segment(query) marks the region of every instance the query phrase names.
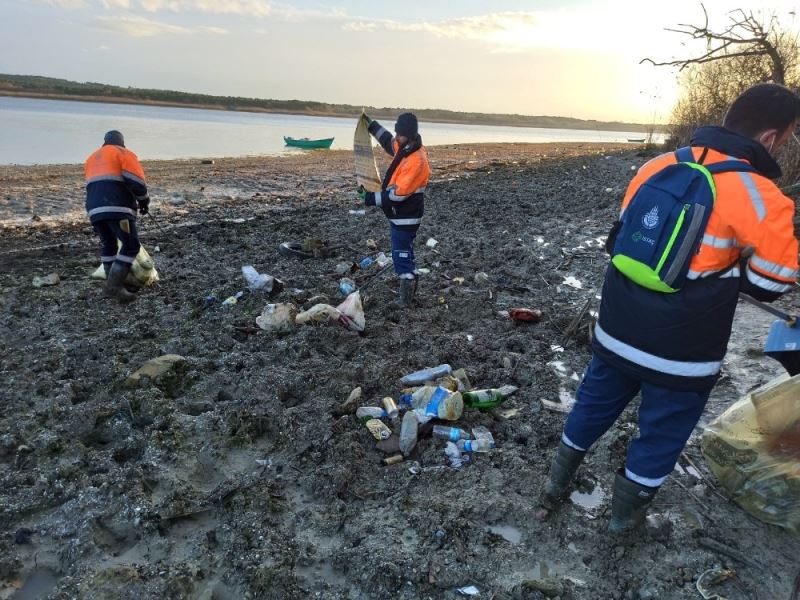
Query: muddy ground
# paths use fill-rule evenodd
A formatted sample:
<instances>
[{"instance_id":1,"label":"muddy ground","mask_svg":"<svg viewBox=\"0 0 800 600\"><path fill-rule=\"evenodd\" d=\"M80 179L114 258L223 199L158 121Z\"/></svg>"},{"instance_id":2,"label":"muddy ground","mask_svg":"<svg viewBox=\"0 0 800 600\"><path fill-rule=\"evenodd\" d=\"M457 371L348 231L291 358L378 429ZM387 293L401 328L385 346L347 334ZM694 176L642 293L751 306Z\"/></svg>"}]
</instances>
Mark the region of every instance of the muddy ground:
<instances>
[{"instance_id":1,"label":"muddy ground","mask_svg":"<svg viewBox=\"0 0 800 600\"><path fill-rule=\"evenodd\" d=\"M630 146L570 145L496 145L431 148L433 179L417 246L418 265L431 271L421 277L418 307L412 312L393 310L397 281L386 275L363 290L367 327L362 336L328 324L283 333L246 333L268 298L248 292L230 309L202 304L210 293L221 299L246 288L240 270L245 263L285 280L287 288L275 300L303 304L318 294L338 302L336 263L366 257L368 237L388 252L388 227L381 213L349 214L359 207L352 190L352 154L345 152L316 153L301 157L145 163L158 220L141 220L142 240L153 253L162 281L125 309L100 297L100 284L87 278L98 263L96 242L83 219L80 166L0 167L3 224L0 251L0 598L456 598L458 587L474 585L482 598L641 599L696 599L695 580L708 569L729 565L738 575L718 589L729 598L790 599L798 572L799 540L746 514L719 488L704 462L695 436L652 509L668 517L674 526L667 538L623 545L605 534L613 475L635 430L635 407L630 408L588 457L569 505L545 521L537 520L536 500L566 415L541 402L568 402L588 359L588 333L606 260L601 244L632 171L651 156ZM362 386L364 405L398 394L403 373L444 362L465 369L475 387L519 385L519 393L491 412L465 411L460 427L487 426L498 446L455 470L449 466L440 440L423 437L407 461L387 467L368 430L340 406L354 387ZM703 423L753 386L779 375L782 369L759 351L772 318L741 305L729 355ZM171 376L137 389L125 388L124 379L147 360L170 352L187 359ZM329 258L302 261L277 254L278 243L310 236L349 246ZM512 307L532 307L545 313L539 324L513 323L497 313ZM54 287L33 288L32 277L56 271L62 280ZM746 563L706 546L708 538L746 555ZM779 306L796 311L799 303L788 297ZM477 272L488 273L488 283L475 283Z\"/></svg>"}]
</instances>

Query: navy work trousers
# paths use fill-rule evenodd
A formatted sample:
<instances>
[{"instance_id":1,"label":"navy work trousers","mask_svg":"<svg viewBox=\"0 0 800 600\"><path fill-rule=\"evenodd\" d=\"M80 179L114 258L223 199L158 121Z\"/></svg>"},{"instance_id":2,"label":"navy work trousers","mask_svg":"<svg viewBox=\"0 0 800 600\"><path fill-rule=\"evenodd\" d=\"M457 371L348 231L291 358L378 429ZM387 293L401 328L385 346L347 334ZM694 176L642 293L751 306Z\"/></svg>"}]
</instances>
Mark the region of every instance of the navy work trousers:
<instances>
[{"instance_id":1,"label":"navy work trousers","mask_svg":"<svg viewBox=\"0 0 800 600\"><path fill-rule=\"evenodd\" d=\"M563 442L578 450L588 450L612 425L631 400L641 391L641 401L639 411L639 435L630 442L626 459L626 477L648 487L658 487L672 471L682 450L701 416L711 391L678 391L654 385L629 376L593 355L576 395L576 402L565 424Z\"/></svg>"},{"instance_id":2,"label":"navy work trousers","mask_svg":"<svg viewBox=\"0 0 800 600\"><path fill-rule=\"evenodd\" d=\"M137 233L135 220L129 219L122 219L118 220L105 220L96 222L93 226L100 239L100 248L101 262L105 265L111 265L115 260L129 264L133 263L141 247Z\"/></svg>"},{"instance_id":3,"label":"navy work trousers","mask_svg":"<svg viewBox=\"0 0 800 600\"><path fill-rule=\"evenodd\" d=\"M395 274L401 278L414 278L416 269L413 245L418 229L418 225L413 227L403 226L403 229L390 223L392 256Z\"/></svg>"}]
</instances>

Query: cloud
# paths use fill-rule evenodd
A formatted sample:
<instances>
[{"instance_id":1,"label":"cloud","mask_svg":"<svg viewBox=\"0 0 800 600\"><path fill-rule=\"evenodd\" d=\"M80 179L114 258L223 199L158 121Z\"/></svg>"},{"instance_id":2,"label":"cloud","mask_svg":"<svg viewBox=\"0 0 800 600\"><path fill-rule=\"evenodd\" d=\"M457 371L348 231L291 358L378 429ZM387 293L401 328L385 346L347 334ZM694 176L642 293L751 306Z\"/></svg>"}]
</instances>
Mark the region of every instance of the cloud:
<instances>
[{"instance_id":1,"label":"cloud","mask_svg":"<svg viewBox=\"0 0 800 600\"><path fill-rule=\"evenodd\" d=\"M84 0L37 0L37 3L41 4L45 4L56 7L66 9L77 9L85 7L88 3Z\"/></svg>"},{"instance_id":2,"label":"cloud","mask_svg":"<svg viewBox=\"0 0 800 600\"><path fill-rule=\"evenodd\" d=\"M230 31L226 29L218 27L212 26L202 26L197 28L197 31L214 35L226 35L230 33Z\"/></svg>"},{"instance_id":3,"label":"cloud","mask_svg":"<svg viewBox=\"0 0 800 600\"><path fill-rule=\"evenodd\" d=\"M108 16L108 17L96 17L93 22L96 27L132 37L150 37L163 34L188 34L193 33L193 30L179 26L160 22L136 16Z\"/></svg>"}]
</instances>

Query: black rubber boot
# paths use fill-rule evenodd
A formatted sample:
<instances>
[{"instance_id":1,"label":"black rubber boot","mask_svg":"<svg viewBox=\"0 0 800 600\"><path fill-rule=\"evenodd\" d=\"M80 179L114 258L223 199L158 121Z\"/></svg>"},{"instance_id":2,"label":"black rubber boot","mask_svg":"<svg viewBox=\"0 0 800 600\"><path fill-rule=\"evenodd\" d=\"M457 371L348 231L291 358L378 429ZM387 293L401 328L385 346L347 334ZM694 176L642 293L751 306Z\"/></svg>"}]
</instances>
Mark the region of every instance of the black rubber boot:
<instances>
[{"instance_id":1,"label":"black rubber boot","mask_svg":"<svg viewBox=\"0 0 800 600\"><path fill-rule=\"evenodd\" d=\"M567 490L586 454L569 447L562 440L553 458L549 474L549 478L540 497L540 504L548 510L554 510L561 506L565 498Z\"/></svg>"},{"instance_id":2,"label":"black rubber boot","mask_svg":"<svg viewBox=\"0 0 800 600\"><path fill-rule=\"evenodd\" d=\"M398 304L402 307L411 307L415 296L417 285L417 280L416 277L413 279L401 278L400 281L399 297Z\"/></svg>"},{"instance_id":3,"label":"black rubber boot","mask_svg":"<svg viewBox=\"0 0 800 600\"><path fill-rule=\"evenodd\" d=\"M130 276L126 276L124 286L127 291L131 293L138 293L141 289L141 284L140 286L131 273ZM102 263L105 273L107 280L108 278L112 263L103 262L105 263Z\"/></svg>"},{"instance_id":4,"label":"black rubber boot","mask_svg":"<svg viewBox=\"0 0 800 600\"><path fill-rule=\"evenodd\" d=\"M109 270L103 294L107 297L116 299L121 303L129 303L135 299L136 295L128 291L125 287L125 280L130 270L130 265L115 261Z\"/></svg>"},{"instance_id":5,"label":"black rubber boot","mask_svg":"<svg viewBox=\"0 0 800 600\"><path fill-rule=\"evenodd\" d=\"M612 515L608 527L609 534L620 535L636 531L645 525L647 509L659 488L644 486L630 480L621 471L616 474L613 491L612 502Z\"/></svg>"}]
</instances>

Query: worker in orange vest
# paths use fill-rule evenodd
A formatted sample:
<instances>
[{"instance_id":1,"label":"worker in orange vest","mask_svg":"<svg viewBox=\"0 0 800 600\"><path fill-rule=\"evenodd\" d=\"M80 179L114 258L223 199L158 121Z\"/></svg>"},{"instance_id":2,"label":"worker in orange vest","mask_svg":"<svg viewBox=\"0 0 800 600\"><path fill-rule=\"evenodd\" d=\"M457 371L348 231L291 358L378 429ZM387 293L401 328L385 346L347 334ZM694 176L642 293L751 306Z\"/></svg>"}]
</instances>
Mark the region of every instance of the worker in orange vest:
<instances>
[{"instance_id":1,"label":"worker in orange vest","mask_svg":"<svg viewBox=\"0 0 800 600\"><path fill-rule=\"evenodd\" d=\"M100 249L101 261L106 274L105 295L122 303L131 302L136 296L125 285L126 278L141 247L136 230L137 208L140 214L147 214L150 202L143 170L136 155L125 147L123 134L113 129L104 135L104 144L87 158L85 165L86 197L86 210L95 231L100 238Z\"/></svg>"},{"instance_id":2,"label":"worker in orange vest","mask_svg":"<svg viewBox=\"0 0 800 600\"><path fill-rule=\"evenodd\" d=\"M382 209L390 224L390 235L394 270L400 281L399 307L411 307L417 287L417 276L413 244L424 213L424 194L430 175L427 153L419 134L417 117L412 113L402 113L397 119L394 136L377 122L368 117L369 131L378 141L386 152L392 157L392 161L384 177L381 192L368 192L359 186L357 193L367 206L376 206Z\"/></svg>"},{"instance_id":3,"label":"worker in orange vest","mask_svg":"<svg viewBox=\"0 0 800 600\"><path fill-rule=\"evenodd\" d=\"M693 171L706 171L708 184L717 193L704 230L696 232L700 246L682 256L689 269L679 289L661 290L647 287L622 273L625 265L614 262L607 267L598 319L592 338L592 357L576 395L576 402L568 417L540 501L545 510L554 510L565 500L569 485L589 449L614 423L631 400L640 393L639 434L628 447L624 468L618 471L614 482L609 530L613 535L636 531L645 523L646 511L660 487L672 471L683 448L697 424L722 367L740 290L763 301L773 301L795 287L798 271L798 242L794 234L795 203L772 182L783 174L773 155L793 137L800 120L800 97L781 85L759 84L743 92L730 106L721 126L700 127L693 135L689 147L658 156L642 166L631 182L623 200L619 231L635 232L615 240L612 253L651 234L666 214L648 210L645 201L631 208L640 199L654 200L651 191L667 178L666 170L685 162ZM698 187L687 187L683 193L698 195ZM691 198L684 198L686 210L692 207Z\"/></svg>"}]
</instances>

